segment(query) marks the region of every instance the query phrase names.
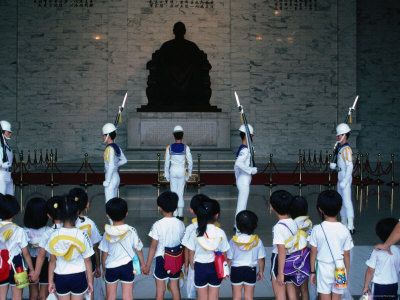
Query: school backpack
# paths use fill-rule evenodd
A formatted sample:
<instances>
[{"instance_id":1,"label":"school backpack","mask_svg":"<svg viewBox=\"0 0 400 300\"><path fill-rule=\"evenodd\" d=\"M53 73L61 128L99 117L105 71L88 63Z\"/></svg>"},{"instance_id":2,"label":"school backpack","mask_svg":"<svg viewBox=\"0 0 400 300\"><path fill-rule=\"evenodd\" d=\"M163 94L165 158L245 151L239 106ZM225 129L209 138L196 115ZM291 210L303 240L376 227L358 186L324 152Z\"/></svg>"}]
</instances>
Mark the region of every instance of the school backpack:
<instances>
[{"instance_id":1,"label":"school backpack","mask_svg":"<svg viewBox=\"0 0 400 300\"><path fill-rule=\"evenodd\" d=\"M184 261L184 248L181 244L175 247L165 247L164 262L164 268L167 272L169 274L175 274L179 272L182 268Z\"/></svg>"},{"instance_id":2,"label":"school backpack","mask_svg":"<svg viewBox=\"0 0 400 300\"><path fill-rule=\"evenodd\" d=\"M10 270L10 266L8 262L9 258L9 254L8 250L4 249L0 251L0 282L4 281L8 279Z\"/></svg>"}]
</instances>

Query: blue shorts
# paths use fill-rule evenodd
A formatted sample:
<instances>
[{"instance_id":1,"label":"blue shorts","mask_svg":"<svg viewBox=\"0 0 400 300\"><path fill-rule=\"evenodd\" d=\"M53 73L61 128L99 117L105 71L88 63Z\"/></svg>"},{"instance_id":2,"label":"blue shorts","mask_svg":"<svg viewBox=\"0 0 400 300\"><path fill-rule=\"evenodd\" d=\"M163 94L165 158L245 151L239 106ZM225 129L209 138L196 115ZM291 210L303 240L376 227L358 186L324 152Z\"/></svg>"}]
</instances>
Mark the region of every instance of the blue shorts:
<instances>
[{"instance_id":1,"label":"blue shorts","mask_svg":"<svg viewBox=\"0 0 400 300\"><path fill-rule=\"evenodd\" d=\"M203 288L207 286L216 287L220 287L222 280L217 277L217 275L214 262L208 263L203 263L195 262L194 270L195 272L195 277L194 275L195 283L195 287L198 288Z\"/></svg>"},{"instance_id":2,"label":"blue shorts","mask_svg":"<svg viewBox=\"0 0 400 300\"><path fill-rule=\"evenodd\" d=\"M271 272L270 270L271 275L271 279L272 281L272 276L275 280L278 274L278 254L274 253L272 253L271 260ZM292 283L290 276L286 275L284 275L284 283Z\"/></svg>"},{"instance_id":3,"label":"blue shorts","mask_svg":"<svg viewBox=\"0 0 400 300\"><path fill-rule=\"evenodd\" d=\"M85 271L80 273L66 274L61 275L54 273L54 281L57 295L64 296L69 294L76 295L83 295L88 289L88 283Z\"/></svg>"},{"instance_id":4,"label":"blue shorts","mask_svg":"<svg viewBox=\"0 0 400 300\"><path fill-rule=\"evenodd\" d=\"M398 283L390 284L378 284L374 283L373 286L373 292L372 292L374 300L382 300L386 299L389 300L398 299L397 290L398 292Z\"/></svg>"},{"instance_id":5,"label":"blue shorts","mask_svg":"<svg viewBox=\"0 0 400 300\"><path fill-rule=\"evenodd\" d=\"M167 273L167 272L164 267L164 260L163 256L157 256L156 259L156 263L155 270L153 276L158 280L168 280L166 279L175 280L179 280L181 272L180 270L178 273L174 274Z\"/></svg>"},{"instance_id":6,"label":"blue shorts","mask_svg":"<svg viewBox=\"0 0 400 300\"><path fill-rule=\"evenodd\" d=\"M256 271L256 267L243 266L237 267L232 266L231 269L231 273L230 277L232 286L233 285L240 285L244 284L249 285L255 285L256 283L257 276Z\"/></svg>"},{"instance_id":7,"label":"blue shorts","mask_svg":"<svg viewBox=\"0 0 400 300\"><path fill-rule=\"evenodd\" d=\"M9 285L15 286L14 271L12 267L11 268L9 272L9 276L8 279L4 280L5 281L0 282L0 286ZM21 266L23 265L22 260L22 255L20 254L13 258L13 263L15 267Z\"/></svg>"},{"instance_id":8,"label":"blue shorts","mask_svg":"<svg viewBox=\"0 0 400 300\"><path fill-rule=\"evenodd\" d=\"M133 283L134 281L133 266L132 261L131 261L127 263L127 264L113 268L106 268L105 275L105 279L106 283L111 284L118 282L127 283Z\"/></svg>"}]
</instances>

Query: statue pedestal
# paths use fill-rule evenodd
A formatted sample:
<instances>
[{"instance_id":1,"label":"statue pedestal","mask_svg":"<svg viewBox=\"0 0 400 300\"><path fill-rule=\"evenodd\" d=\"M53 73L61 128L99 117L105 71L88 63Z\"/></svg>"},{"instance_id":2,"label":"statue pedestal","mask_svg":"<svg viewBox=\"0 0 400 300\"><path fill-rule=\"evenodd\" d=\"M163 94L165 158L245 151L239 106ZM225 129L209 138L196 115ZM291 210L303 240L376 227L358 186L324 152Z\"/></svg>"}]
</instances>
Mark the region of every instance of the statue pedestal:
<instances>
[{"instance_id":1,"label":"statue pedestal","mask_svg":"<svg viewBox=\"0 0 400 300\"><path fill-rule=\"evenodd\" d=\"M129 114L127 133L127 146L129 150L154 150L163 149L169 144L175 142L172 133L174 126L181 125L184 130L184 143L188 145L193 149L212 150L225 150L230 149L230 117L228 113L216 112L174 112L170 113L164 112L137 112Z\"/></svg>"}]
</instances>

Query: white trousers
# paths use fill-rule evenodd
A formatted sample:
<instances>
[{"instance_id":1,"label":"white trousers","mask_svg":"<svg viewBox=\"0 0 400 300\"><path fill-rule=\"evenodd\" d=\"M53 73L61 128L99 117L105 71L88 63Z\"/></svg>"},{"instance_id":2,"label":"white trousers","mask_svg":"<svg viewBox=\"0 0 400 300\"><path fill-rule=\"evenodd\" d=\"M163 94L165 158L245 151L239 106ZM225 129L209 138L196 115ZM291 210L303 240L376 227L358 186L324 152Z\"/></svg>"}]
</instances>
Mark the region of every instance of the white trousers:
<instances>
[{"instance_id":1,"label":"white trousers","mask_svg":"<svg viewBox=\"0 0 400 300\"><path fill-rule=\"evenodd\" d=\"M353 218L354 220L354 211L351 196L351 184L349 184L343 189L340 188L340 185L338 181L337 187L337 191L342 197L343 202L341 211L340 212L340 216L342 217Z\"/></svg>"},{"instance_id":2,"label":"white trousers","mask_svg":"<svg viewBox=\"0 0 400 300\"><path fill-rule=\"evenodd\" d=\"M184 190L186 182L185 168L174 167L170 167L170 190L171 192L175 192L178 196L178 208L177 215L179 216L183 216L184 200Z\"/></svg>"},{"instance_id":3,"label":"white trousers","mask_svg":"<svg viewBox=\"0 0 400 300\"><path fill-rule=\"evenodd\" d=\"M105 200L106 204L110 199L117 197L118 193L118 190L120 182L120 178L118 173L116 172L115 171L112 175L110 183L106 188L105 186Z\"/></svg>"},{"instance_id":4,"label":"white trousers","mask_svg":"<svg viewBox=\"0 0 400 300\"><path fill-rule=\"evenodd\" d=\"M4 195L8 194L14 196L14 189L13 182L11 176L11 172L1 171L0 172L0 193Z\"/></svg>"},{"instance_id":5,"label":"white trousers","mask_svg":"<svg viewBox=\"0 0 400 300\"><path fill-rule=\"evenodd\" d=\"M246 210L250 189L250 185L252 178L252 176L247 174L241 174L236 180L236 185L238 189L238 198L236 211L235 216L240 212L244 210Z\"/></svg>"}]
</instances>

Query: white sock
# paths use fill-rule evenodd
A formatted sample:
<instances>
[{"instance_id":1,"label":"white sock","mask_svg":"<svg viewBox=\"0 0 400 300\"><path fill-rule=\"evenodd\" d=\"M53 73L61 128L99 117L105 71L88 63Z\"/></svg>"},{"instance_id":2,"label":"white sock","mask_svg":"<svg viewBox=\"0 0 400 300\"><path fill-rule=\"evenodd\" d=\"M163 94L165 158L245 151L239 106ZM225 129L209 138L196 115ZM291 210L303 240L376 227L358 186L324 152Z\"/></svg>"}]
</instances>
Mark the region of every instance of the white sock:
<instances>
[{"instance_id":1,"label":"white sock","mask_svg":"<svg viewBox=\"0 0 400 300\"><path fill-rule=\"evenodd\" d=\"M354 218L348 218L348 224L347 226L349 230L354 230Z\"/></svg>"},{"instance_id":2,"label":"white sock","mask_svg":"<svg viewBox=\"0 0 400 300\"><path fill-rule=\"evenodd\" d=\"M343 217L342 215L341 219L341 223L347 227L348 226L347 217Z\"/></svg>"}]
</instances>

